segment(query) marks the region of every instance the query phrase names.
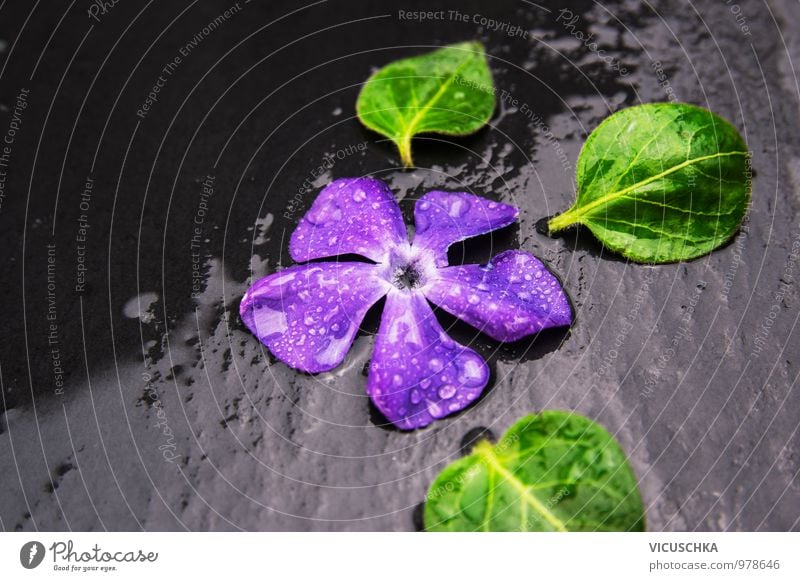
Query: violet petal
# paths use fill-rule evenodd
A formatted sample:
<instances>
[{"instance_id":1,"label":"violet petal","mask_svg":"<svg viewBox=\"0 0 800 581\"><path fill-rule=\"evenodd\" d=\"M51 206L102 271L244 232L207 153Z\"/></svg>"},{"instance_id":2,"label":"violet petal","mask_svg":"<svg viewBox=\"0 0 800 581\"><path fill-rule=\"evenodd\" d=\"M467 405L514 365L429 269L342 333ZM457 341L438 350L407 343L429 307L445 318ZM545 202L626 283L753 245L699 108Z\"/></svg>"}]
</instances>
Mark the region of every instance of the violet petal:
<instances>
[{"instance_id":1,"label":"violet petal","mask_svg":"<svg viewBox=\"0 0 800 581\"><path fill-rule=\"evenodd\" d=\"M471 349L455 342L445 333L424 296L418 292L393 290L388 293L376 341L367 384L367 392L383 415L400 429L408 430L426 426L435 420L461 410L476 400L488 382L489 370L483 359Z\"/></svg>"},{"instance_id":2,"label":"violet petal","mask_svg":"<svg viewBox=\"0 0 800 581\"><path fill-rule=\"evenodd\" d=\"M277 358L291 367L313 373L330 370L341 363L350 347L367 310L386 293L389 287L388 283L377 276L378 266L366 263L343 262L339 263L313 263L291 267L260 279L248 289L240 305L240 314L245 324L270 350Z\"/></svg>"},{"instance_id":3,"label":"violet petal","mask_svg":"<svg viewBox=\"0 0 800 581\"><path fill-rule=\"evenodd\" d=\"M400 209L391 191L382 181L370 178L347 178L336 180L322 190L293 233L290 242L290 255L295 261L300 262L346 254L357 254L378 262L385 261L392 246L407 242L407 233Z\"/></svg>"},{"instance_id":4,"label":"violet petal","mask_svg":"<svg viewBox=\"0 0 800 581\"><path fill-rule=\"evenodd\" d=\"M510 225L516 220L519 211L515 207L466 193L455 193L439 191L431 191L418 200L415 206L414 213L416 228L413 246L433 250L438 267L447 266L447 250L453 243Z\"/></svg>"},{"instance_id":5,"label":"violet petal","mask_svg":"<svg viewBox=\"0 0 800 581\"><path fill-rule=\"evenodd\" d=\"M568 299L556 277L548 271L544 264L531 254L517 250L510 250L497 255L485 266L473 265L457 266L440 269L437 278L431 281L423 290L427 298L448 312L472 325L498 341L515 341L546 328L571 325L572 313Z\"/></svg>"}]
</instances>

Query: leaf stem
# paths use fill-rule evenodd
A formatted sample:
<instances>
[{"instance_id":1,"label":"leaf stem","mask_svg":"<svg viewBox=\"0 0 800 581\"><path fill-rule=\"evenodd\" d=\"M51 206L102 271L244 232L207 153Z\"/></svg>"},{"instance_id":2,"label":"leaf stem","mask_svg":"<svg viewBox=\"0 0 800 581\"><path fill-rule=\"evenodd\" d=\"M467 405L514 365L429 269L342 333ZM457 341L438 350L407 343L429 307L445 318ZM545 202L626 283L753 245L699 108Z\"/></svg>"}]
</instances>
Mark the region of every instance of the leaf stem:
<instances>
[{"instance_id":1,"label":"leaf stem","mask_svg":"<svg viewBox=\"0 0 800 581\"><path fill-rule=\"evenodd\" d=\"M401 161L404 167L408 168L413 166L413 162L411 152L411 133L406 133L401 136L397 142L397 145L399 150Z\"/></svg>"},{"instance_id":2,"label":"leaf stem","mask_svg":"<svg viewBox=\"0 0 800 581\"><path fill-rule=\"evenodd\" d=\"M548 230L552 233L563 229L577 222L578 221L575 216L572 209L565 212L550 219L548 223Z\"/></svg>"}]
</instances>

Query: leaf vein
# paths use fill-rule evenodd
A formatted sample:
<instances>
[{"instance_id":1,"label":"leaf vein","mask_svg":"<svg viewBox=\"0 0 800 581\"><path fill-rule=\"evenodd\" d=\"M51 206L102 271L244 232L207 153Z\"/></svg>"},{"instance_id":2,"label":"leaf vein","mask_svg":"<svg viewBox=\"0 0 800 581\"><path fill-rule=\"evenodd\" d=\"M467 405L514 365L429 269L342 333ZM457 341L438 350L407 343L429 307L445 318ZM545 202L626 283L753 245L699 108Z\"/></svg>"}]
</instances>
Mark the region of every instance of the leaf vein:
<instances>
[{"instance_id":1,"label":"leaf vein","mask_svg":"<svg viewBox=\"0 0 800 581\"><path fill-rule=\"evenodd\" d=\"M477 450L478 455L490 469L496 472L514 488L518 493L522 500L526 502L549 523L552 527L561 532L566 532L567 530L562 521L557 517L537 498L531 492L526 485L522 482L499 462L492 449L488 447L484 448L482 447Z\"/></svg>"},{"instance_id":2,"label":"leaf vein","mask_svg":"<svg viewBox=\"0 0 800 581\"><path fill-rule=\"evenodd\" d=\"M597 207L607 204L617 199L625 196L630 192L634 191L648 184L663 178L676 172L700 162L717 158L735 156L737 155L746 156L747 152L736 151L732 152L720 152L687 160L668 169L615 192L608 193L578 209L577 215L585 215L593 210Z\"/></svg>"}]
</instances>

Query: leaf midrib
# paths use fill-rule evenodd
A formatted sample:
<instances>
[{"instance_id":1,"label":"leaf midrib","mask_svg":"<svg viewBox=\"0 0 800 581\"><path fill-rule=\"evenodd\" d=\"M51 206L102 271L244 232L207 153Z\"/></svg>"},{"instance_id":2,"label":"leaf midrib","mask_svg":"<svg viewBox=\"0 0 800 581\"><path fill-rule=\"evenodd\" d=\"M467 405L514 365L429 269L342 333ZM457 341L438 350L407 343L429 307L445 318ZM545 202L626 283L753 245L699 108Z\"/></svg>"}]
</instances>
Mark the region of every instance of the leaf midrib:
<instances>
[{"instance_id":1,"label":"leaf midrib","mask_svg":"<svg viewBox=\"0 0 800 581\"><path fill-rule=\"evenodd\" d=\"M585 205L575 208L575 215L576 219L590 213L599 206L605 205L625 196L629 193L648 184L663 178L680 170L700 162L718 158L740 155L746 156L749 153L745 151L735 151L731 152L720 152L704 156L688 159L666 170L620 190L606 194L595 200Z\"/></svg>"},{"instance_id":2,"label":"leaf midrib","mask_svg":"<svg viewBox=\"0 0 800 581\"><path fill-rule=\"evenodd\" d=\"M407 138L413 136L416 126L433 107L449 88L457 76L469 62L475 54L469 51L466 58L449 74L436 92L415 114L407 124L403 121L403 130L399 138Z\"/></svg>"},{"instance_id":3,"label":"leaf midrib","mask_svg":"<svg viewBox=\"0 0 800 581\"><path fill-rule=\"evenodd\" d=\"M479 458L486 463L489 468L497 473L504 479L519 493L520 497L558 531L563 532L568 532L565 524L557 517L537 498L533 495L525 484L511 472L504 467L499 461L495 453L490 445L482 446L479 445L476 449L476 453ZM491 506L487 506L487 511L491 510Z\"/></svg>"}]
</instances>

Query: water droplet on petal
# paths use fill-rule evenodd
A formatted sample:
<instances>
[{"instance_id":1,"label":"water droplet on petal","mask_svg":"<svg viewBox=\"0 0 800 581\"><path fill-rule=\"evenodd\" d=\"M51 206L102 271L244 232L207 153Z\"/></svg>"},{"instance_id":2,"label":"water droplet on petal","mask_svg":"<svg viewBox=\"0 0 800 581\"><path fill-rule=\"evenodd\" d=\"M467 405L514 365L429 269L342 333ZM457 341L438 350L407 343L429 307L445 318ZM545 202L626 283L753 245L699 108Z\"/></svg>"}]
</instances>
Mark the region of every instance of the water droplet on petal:
<instances>
[{"instance_id":1,"label":"water droplet on petal","mask_svg":"<svg viewBox=\"0 0 800 581\"><path fill-rule=\"evenodd\" d=\"M412 404L416 405L420 403L422 400L422 393L418 390L415 387L411 392L410 396L410 400Z\"/></svg>"},{"instance_id":2,"label":"water droplet on petal","mask_svg":"<svg viewBox=\"0 0 800 581\"><path fill-rule=\"evenodd\" d=\"M449 399L453 397L457 391L455 385L443 385L438 391L439 396L444 399Z\"/></svg>"},{"instance_id":3,"label":"water droplet on petal","mask_svg":"<svg viewBox=\"0 0 800 581\"><path fill-rule=\"evenodd\" d=\"M425 232L430 226L430 221L426 214L416 214L416 234L421 234Z\"/></svg>"},{"instance_id":4,"label":"water droplet on petal","mask_svg":"<svg viewBox=\"0 0 800 581\"><path fill-rule=\"evenodd\" d=\"M453 195L448 198L447 203L449 206L448 212L450 216L455 218L460 217L467 213L470 208L470 202L466 199L457 195Z\"/></svg>"},{"instance_id":5,"label":"water droplet on petal","mask_svg":"<svg viewBox=\"0 0 800 581\"><path fill-rule=\"evenodd\" d=\"M477 386L484 382L485 376L485 369L478 357L469 357L462 359L459 366L460 368L459 381L466 386Z\"/></svg>"},{"instance_id":6,"label":"water droplet on petal","mask_svg":"<svg viewBox=\"0 0 800 581\"><path fill-rule=\"evenodd\" d=\"M428 411L432 417L436 418L440 418L447 414L445 411L438 403L434 402L429 402L428 407Z\"/></svg>"}]
</instances>

